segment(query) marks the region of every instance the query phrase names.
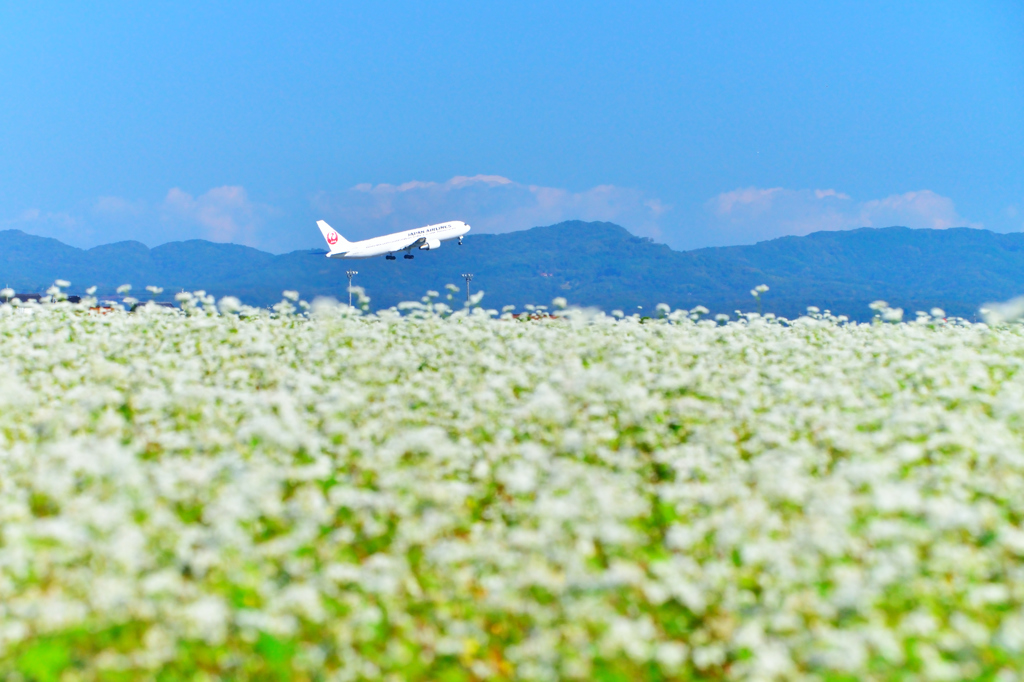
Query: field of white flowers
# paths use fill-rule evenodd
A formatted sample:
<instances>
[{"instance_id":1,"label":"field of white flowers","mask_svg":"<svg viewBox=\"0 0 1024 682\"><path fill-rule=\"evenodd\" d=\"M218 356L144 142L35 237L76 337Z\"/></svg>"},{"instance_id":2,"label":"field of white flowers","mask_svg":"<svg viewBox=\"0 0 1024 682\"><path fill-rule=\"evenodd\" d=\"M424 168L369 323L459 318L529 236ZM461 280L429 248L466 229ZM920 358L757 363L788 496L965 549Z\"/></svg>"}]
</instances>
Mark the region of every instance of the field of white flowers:
<instances>
[{"instance_id":1,"label":"field of white flowers","mask_svg":"<svg viewBox=\"0 0 1024 682\"><path fill-rule=\"evenodd\" d=\"M528 321L486 310L414 304L372 315L343 306L286 300L271 312L199 294L178 296L183 309L89 312L84 304L0 305L0 677L25 680L244 679L370 680L1013 679L1024 663L1024 336L1021 325L987 326L920 315L915 322L856 324L816 313L792 322L751 315L727 322L677 310L650 320L570 310Z\"/></svg>"}]
</instances>

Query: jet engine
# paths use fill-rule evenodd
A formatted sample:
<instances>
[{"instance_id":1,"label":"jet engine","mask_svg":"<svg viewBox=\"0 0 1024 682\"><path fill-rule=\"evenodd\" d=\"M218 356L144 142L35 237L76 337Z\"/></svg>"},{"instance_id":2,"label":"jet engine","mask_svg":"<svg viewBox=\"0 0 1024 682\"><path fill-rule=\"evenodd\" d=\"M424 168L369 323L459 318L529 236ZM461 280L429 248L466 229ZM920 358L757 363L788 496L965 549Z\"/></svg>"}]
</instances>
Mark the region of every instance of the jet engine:
<instances>
[{"instance_id":1,"label":"jet engine","mask_svg":"<svg viewBox=\"0 0 1024 682\"><path fill-rule=\"evenodd\" d=\"M440 240L436 238L429 238L418 248L421 250L430 250L439 248L441 244Z\"/></svg>"}]
</instances>

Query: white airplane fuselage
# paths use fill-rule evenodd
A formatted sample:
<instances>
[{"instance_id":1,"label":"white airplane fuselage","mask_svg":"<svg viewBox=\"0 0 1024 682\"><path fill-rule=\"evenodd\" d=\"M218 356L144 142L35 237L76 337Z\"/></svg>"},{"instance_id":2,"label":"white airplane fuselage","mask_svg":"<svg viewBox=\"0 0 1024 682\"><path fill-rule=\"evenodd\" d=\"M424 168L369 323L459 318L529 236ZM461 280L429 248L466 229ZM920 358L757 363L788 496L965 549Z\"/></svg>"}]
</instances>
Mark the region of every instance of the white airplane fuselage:
<instances>
[{"instance_id":1,"label":"white airplane fuselage","mask_svg":"<svg viewBox=\"0 0 1024 682\"><path fill-rule=\"evenodd\" d=\"M324 221L320 220L318 225L329 247L328 258L352 259L364 259L383 255L391 257L395 253L404 251L408 255L413 249L422 250L438 249L443 241L458 239L461 245L462 238L470 229L469 225L461 221L451 221L422 227L355 242L348 242Z\"/></svg>"}]
</instances>

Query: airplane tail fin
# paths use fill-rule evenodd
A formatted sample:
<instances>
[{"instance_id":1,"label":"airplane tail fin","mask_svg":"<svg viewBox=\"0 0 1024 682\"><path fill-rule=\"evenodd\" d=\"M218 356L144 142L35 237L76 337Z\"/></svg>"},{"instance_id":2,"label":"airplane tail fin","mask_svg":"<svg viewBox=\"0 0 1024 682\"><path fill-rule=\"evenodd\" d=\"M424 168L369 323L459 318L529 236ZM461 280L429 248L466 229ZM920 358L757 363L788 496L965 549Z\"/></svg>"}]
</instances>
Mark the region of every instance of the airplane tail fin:
<instances>
[{"instance_id":1,"label":"airplane tail fin","mask_svg":"<svg viewBox=\"0 0 1024 682\"><path fill-rule=\"evenodd\" d=\"M344 252L348 250L350 243L336 231L332 228L324 220L318 220L317 224L329 247L332 253Z\"/></svg>"}]
</instances>

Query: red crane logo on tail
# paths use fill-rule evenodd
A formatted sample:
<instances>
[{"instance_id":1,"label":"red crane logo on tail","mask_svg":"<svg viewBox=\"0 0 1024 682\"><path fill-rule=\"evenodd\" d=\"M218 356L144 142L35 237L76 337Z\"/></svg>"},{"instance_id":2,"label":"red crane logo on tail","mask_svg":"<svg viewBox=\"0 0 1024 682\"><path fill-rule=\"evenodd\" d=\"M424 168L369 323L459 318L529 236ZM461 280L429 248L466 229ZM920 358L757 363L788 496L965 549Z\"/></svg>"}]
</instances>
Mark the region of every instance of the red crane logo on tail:
<instances>
[{"instance_id":1,"label":"red crane logo on tail","mask_svg":"<svg viewBox=\"0 0 1024 682\"><path fill-rule=\"evenodd\" d=\"M337 243L339 238L337 233L332 231L328 234L326 238L328 243L332 246Z\"/></svg>"}]
</instances>

